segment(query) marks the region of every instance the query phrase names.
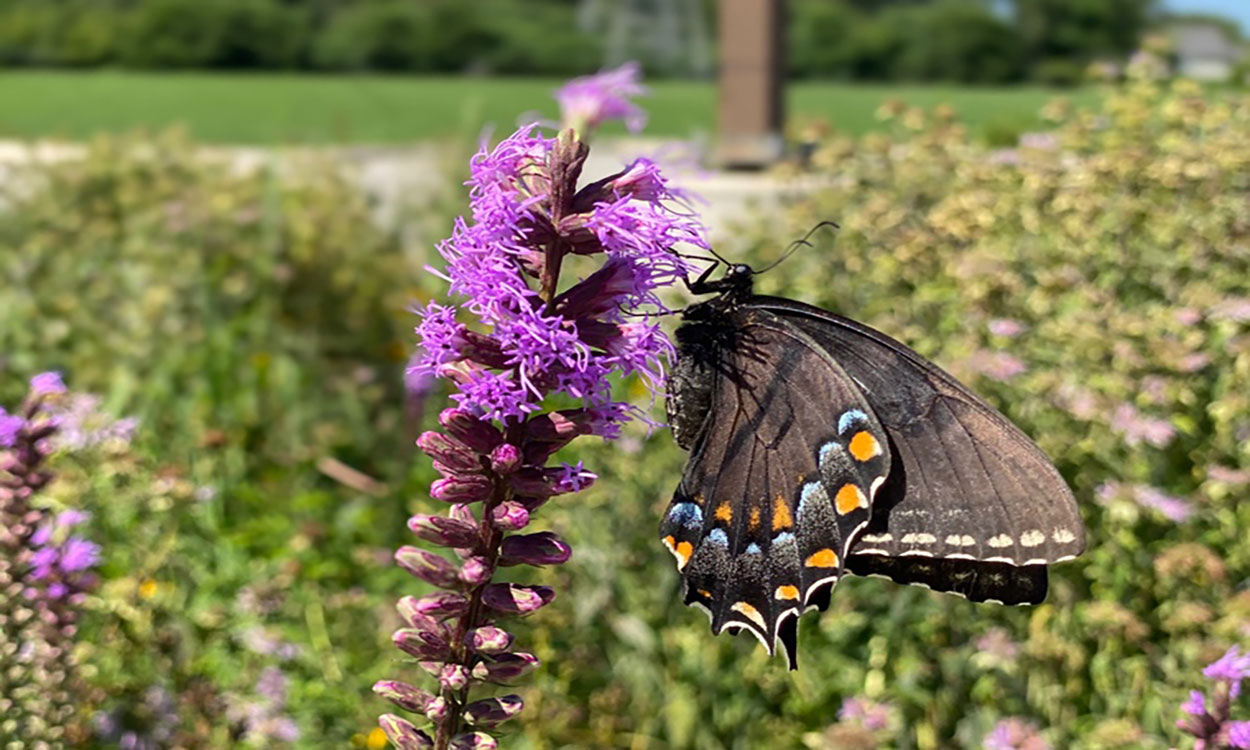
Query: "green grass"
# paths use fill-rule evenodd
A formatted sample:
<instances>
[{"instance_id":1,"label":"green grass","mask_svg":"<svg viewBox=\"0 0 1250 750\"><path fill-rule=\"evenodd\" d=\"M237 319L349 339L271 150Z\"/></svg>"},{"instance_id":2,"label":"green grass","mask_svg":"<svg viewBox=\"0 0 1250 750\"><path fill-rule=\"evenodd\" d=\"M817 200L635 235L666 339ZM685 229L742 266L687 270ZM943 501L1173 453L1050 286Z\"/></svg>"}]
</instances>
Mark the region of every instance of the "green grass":
<instances>
[{"instance_id":1,"label":"green grass","mask_svg":"<svg viewBox=\"0 0 1250 750\"><path fill-rule=\"evenodd\" d=\"M551 93L561 82L555 79L291 75L164 74L121 72L20 71L0 74L0 137L81 139L97 133L185 124L196 139L220 143L392 143L477 132L488 125L506 129L516 121L518 112L537 111L547 118L557 114ZM859 133L873 127L876 107L892 97L920 105L950 104L976 129L987 134L1024 129L1035 123L1037 109L1056 92L1036 87L1001 89L948 86L908 86L799 83L789 89L791 115L824 118L838 129ZM652 117L646 133L654 136L685 137L715 128L715 85L709 82L661 81L652 83L652 95L642 102ZM1075 99L1093 101L1093 91L1076 91Z\"/></svg>"}]
</instances>

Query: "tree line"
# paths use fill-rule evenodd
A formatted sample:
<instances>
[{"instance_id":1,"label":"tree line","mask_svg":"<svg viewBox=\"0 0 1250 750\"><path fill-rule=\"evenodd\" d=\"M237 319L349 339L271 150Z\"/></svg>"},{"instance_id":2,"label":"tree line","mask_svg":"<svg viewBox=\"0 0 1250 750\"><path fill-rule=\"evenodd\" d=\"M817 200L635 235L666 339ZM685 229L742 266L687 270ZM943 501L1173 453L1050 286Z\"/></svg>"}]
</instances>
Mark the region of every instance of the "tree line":
<instances>
[{"instance_id":1,"label":"tree line","mask_svg":"<svg viewBox=\"0 0 1250 750\"><path fill-rule=\"evenodd\" d=\"M664 4L649 0L0 0L0 65L48 67L122 67L148 69L244 69L565 75L583 73L617 61L623 47L609 44L613 25L647 29L646 16ZM854 80L940 80L996 84L1027 79L1061 83L1078 77L1089 60L1122 57L1134 50L1144 29L1157 18L1156 0L789 0L787 60L792 76ZM668 34L665 51L641 38L624 51L642 60L650 75L687 75L708 69L685 52L705 42ZM678 3L700 16L701 35L714 26L715 0L688 0Z\"/></svg>"}]
</instances>

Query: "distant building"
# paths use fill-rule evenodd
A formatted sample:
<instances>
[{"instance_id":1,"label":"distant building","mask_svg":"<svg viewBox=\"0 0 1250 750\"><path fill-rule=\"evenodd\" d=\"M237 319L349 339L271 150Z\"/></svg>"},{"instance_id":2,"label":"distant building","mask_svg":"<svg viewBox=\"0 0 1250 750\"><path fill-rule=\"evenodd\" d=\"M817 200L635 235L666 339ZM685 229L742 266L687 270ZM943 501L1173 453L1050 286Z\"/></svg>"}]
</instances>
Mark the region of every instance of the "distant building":
<instances>
[{"instance_id":1,"label":"distant building","mask_svg":"<svg viewBox=\"0 0 1250 750\"><path fill-rule=\"evenodd\" d=\"M1233 74L1235 67L1247 54L1245 44L1231 36L1227 30L1217 23L1195 20L1191 21L1179 21L1169 27L1169 33L1173 40L1178 75L1204 81L1228 81Z\"/></svg>"}]
</instances>

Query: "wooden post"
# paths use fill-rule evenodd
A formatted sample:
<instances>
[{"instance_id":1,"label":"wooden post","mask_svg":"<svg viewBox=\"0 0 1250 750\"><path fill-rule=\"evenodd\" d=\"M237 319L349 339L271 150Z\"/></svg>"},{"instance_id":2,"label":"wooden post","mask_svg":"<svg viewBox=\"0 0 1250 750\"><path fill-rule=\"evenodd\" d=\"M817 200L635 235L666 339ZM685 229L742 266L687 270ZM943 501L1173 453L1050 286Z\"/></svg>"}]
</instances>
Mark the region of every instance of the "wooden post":
<instances>
[{"instance_id":1,"label":"wooden post","mask_svg":"<svg viewBox=\"0 0 1250 750\"><path fill-rule=\"evenodd\" d=\"M784 104L784 74L785 0L719 0L719 98L717 162L728 168L761 168L777 160L783 152Z\"/></svg>"}]
</instances>

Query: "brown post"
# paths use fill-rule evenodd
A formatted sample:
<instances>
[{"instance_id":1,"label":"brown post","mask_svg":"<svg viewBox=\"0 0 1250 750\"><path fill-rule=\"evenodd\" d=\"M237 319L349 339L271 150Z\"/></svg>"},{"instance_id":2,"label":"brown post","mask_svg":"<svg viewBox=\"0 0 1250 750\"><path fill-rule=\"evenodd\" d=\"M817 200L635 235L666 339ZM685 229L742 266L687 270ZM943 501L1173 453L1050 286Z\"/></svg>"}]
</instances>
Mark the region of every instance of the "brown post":
<instances>
[{"instance_id":1,"label":"brown post","mask_svg":"<svg viewBox=\"0 0 1250 750\"><path fill-rule=\"evenodd\" d=\"M776 161L782 155L784 118L784 66L785 0L719 0L719 125L718 160L724 167L759 168Z\"/></svg>"}]
</instances>

